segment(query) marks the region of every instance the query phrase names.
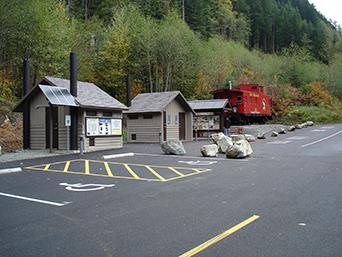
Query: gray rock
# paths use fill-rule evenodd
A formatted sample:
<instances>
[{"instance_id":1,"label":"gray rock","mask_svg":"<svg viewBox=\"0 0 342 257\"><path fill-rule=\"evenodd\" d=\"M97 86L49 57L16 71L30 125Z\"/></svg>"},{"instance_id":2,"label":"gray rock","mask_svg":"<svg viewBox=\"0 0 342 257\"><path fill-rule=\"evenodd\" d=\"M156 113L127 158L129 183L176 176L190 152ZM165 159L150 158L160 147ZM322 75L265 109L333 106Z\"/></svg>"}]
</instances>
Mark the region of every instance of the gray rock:
<instances>
[{"instance_id":1,"label":"gray rock","mask_svg":"<svg viewBox=\"0 0 342 257\"><path fill-rule=\"evenodd\" d=\"M303 128L307 128L308 126L309 125L305 122L301 124Z\"/></svg>"},{"instance_id":2,"label":"gray rock","mask_svg":"<svg viewBox=\"0 0 342 257\"><path fill-rule=\"evenodd\" d=\"M305 123L309 126L313 126L314 124L314 122L312 121L308 121Z\"/></svg>"},{"instance_id":3,"label":"gray rock","mask_svg":"<svg viewBox=\"0 0 342 257\"><path fill-rule=\"evenodd\" d=\"M162 150L165 154L174 155L182 155L186 154L186 152L183 145L181 141L173 139L170 139L165 142L161 144L161 148Z\"/></svg>"},{"instance_id":4,"label":"gray rock","mask_svg":"<svg viewBox=\"0 0 342 257\"><path fill-rule=\"evenodd\" d=\"M302 129L303 128L303 124L296 124L295 127L295 129Z\"/></svg>"},{"instance_id":5,"label":"gray rock","mask_svg":"<svg viewBox=\"0 0 342 257\"><path fill-rule=\"evenodd\" d=\"M230 137L225 136L223 133L219 133L217 134L212 134L211 136L214 142L218 147L218 151L222 153L225 153L227 150L229 146L233 145L233 143Z\"/></svg>"},{"instance_id":6,"label":"gray rock","mask_svg":"<svg viewBox=\"0 0 342 257\"><path fill-rule=\"evenodd\" d=\"M279 129L278 134L286 134L287 132L284 128L280 128L282 129Z\"/></svg>"},{"instance_id":7,"label":"gray rock","mask_svg":"<svg viewBox=\"0 0 342 257\"><path fill-rule=\"evenodd\" d=\"M266 139L266 137L265 133L261 133L257 135L257 138L260 139Z\"/></svg>"},{"instance_id":8,"label":"gray rock","mask_svg":"<svg viewBox=\"0 0 342 257\"><path fill-rule=\"evenodd\" d=\"M289 132L291 132L295 131L296 127L294 126L290 126L288 129Z\"/></svg>"},{"instance_id":9,"label":"gray rock","mask_svg":"<svg viewBox=\"0 0 342 257\"><path fill-rule=\"evenodd\" d=\"M227 158L235 158L233 159L245 158L249 156L253 153L251 146L247 140L241 140L234 143L234 144L227 149L226 154Z\"/></svg>"},{"instance_id":10,"label":"gray rock","mask_svg":"<svg viewBox=\"0 0 342 257\"><path fill-rule=\"evenodd\" d=\"M232 140L234 142L240 141L241 140L245 140L246 139L244 135L238 134L234 134L229 136Z\"/></svg>"},{"instance_id":11,"label":"gray rock","mask_svg":"<svg viewBox=\"0 0 342 257\"><path fill-rule=\"evenodd\" d=\"M256 141L256 140L255 136L249 134L245 134L244 136L245 138L248 142L252 142Z\"/></svg>"},{"instance_id":12,"label":"gray rock","mask_svg":"<svg viewBox=\"0 0 342 257\"><path fill-rule=\"evenodd\" d=\"M278 132L274 131L272 131L271 136L272 137L276 137L280 134Z\"/></svg>"},{"instance_id":13,"label":"gray rock","mask_svg":"<svg viewBox=\"0 0 342 257\"><path fill-rule=\"evenodd\" d=\"M218 153L218 146L216 144L212 144L210 145L203 145L200 150L202 155L205 157L216 157Z\"/></svg>"}]
</instances>

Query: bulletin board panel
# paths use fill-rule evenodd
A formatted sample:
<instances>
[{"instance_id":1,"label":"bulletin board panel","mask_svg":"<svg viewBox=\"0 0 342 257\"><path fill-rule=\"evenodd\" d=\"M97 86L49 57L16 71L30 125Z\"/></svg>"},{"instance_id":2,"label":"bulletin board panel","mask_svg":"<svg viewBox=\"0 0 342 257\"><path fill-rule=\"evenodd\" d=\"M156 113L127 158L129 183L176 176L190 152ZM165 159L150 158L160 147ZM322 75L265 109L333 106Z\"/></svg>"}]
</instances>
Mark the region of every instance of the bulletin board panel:
<instances>
[{"instance_id":1,"label":"bulletin board panel","mask_svg":"<svg viewBox=\"0 0 342 257\"><path fill-rule=\"evenodd\" d=\"M113 118L97 117L86 117L85 120L86 137L100 137L121 136L122 134L122 119Z\"/></svg>"}]
</instances>

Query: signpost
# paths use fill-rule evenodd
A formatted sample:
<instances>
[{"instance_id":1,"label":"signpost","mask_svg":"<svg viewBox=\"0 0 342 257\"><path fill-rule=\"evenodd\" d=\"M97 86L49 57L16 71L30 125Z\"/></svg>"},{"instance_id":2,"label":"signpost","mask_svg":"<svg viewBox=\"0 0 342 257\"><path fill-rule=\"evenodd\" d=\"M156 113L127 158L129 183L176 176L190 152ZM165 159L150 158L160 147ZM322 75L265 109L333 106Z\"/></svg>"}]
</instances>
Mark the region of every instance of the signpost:
<instances>
[{"instance_id":1,"label":"signpost","mask_svg":"<svg viewBox=\"0 0 342 257\"><path fill-rule=\"evenodd\" d=\"M71 125L71 115L65 115L65 124L66 128L67 142L67 149L69 152L70 148L70 142L69 133L69 129Z\"/></svg>"}]
</instances>

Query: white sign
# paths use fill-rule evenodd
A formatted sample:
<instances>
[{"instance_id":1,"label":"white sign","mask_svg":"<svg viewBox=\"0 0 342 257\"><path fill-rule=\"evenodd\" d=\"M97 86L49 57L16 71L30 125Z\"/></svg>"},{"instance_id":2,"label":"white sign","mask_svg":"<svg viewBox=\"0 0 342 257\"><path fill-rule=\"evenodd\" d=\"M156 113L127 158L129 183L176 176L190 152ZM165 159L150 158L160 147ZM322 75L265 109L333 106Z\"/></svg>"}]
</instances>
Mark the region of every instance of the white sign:
<instances>
[{"instance_id":1,"label":"white sign","mask_svg":"<svg viewBox=\"0 0 342 257\"><path fill-rule=\"evenodd\" d=\"M198 166L205 165L210 165L215 164L218 162L216 161L202 161L196 160L198 161L177 161L180 163L184 163L190 165L200 165Z\"/></svg>"},{"instance_id":2,"label":"white sign","mask_svg":"<svg viewBox=\"0 0 342 257\"><path fill-rule=\"evenodd\" d=\"M122 135L122 120L120 119L108 118L93 118L87 117L86 120L86 136L105 136Z\"/></svg>"},{"instance_id":3,"label":"white sign","mask_svg":"<svg viewBox=\"0 0 342 257\"><path fill-rule=\"evenodd\" d=\"M71 127L71 115L65 115L65 126L69 127L70 125Z\"/></svg>"},{"instance_id":4,"label":"white sign","mask_svg":"<svg viewBox=\"0 0 342 257\"><path fill-rule=\"evenodd\" d=\"M97 184L83 184L79 183L73 184L64 183L60 183L59 185L67 187L64 189L71 191L82 192L91 191L95 191L107 188L113 187L116 185L112 184L107 185Z\"/></svg>"}]
</instances>

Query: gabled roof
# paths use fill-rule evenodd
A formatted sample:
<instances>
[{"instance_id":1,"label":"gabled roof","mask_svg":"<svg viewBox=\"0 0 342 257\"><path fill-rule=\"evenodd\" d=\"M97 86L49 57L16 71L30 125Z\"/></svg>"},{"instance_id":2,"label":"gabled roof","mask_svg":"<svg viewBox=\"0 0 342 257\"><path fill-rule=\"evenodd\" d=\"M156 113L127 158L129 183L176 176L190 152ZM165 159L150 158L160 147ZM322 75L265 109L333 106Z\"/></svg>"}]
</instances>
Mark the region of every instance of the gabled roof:
<instances>
[{"instance_id":1,"label":"gabled roof","mask_svg":"<svg viewBox=\"0 0 342 257\"><path fill-rule=\"evenodd\" d=\"M190 106L196 111L197 110L208 110L221 109L226 108L226 107L228 103L228 99L212 99L208 100L199 100L189 101Z\"/></svg>"},{"instance_id":2,"label":"gabled roof","mask_svg":"<svg viewBox=\"0 0 342 257\"><path fill-rule=\"evenodd\" d=\"M172 91L170 92L145 93L138 94L132 101L131 106L128 111L123 112L126 113L150 113L161 112L165 109L167 105L175 99L177 99L182 106L185 110L195 113L191 107L186 100L180 91Z\"/></svg>"},{"instance_id":3,"label":"gabled roof","mask_svg":"<svg viewBox=\"0 0 342 257\"><path fill-rule=\"evenodd\" d=\"M76 104L82 108L99 109L106 109L127 110L128 108L123 104L92 83L77 81L77 91ZM50 86L63 88L70 92L70 81L66 79L62 79L53 77L45 77L23 98L21 100L14 109L15 112L21 112L23 107L23 103L28 99L29 99L42 90L42 85L46 86Z\"/></svg>"},{"instance_id":4,"label":"gabled roof","mask_svg":"<svg viewBox=\"0 0 342 257\"><path fill-rule=\"evenodd\" d=\"M77 95L76 100L82 108L94 108L115 109L124 110L128 109L126 106L114 98L94 84L86 82L78 81L77 84ZM54 86L64 87L70 92L70 80L46 76L42 80L39 84L46 84Z\"/></svg>"}]
</instances>

